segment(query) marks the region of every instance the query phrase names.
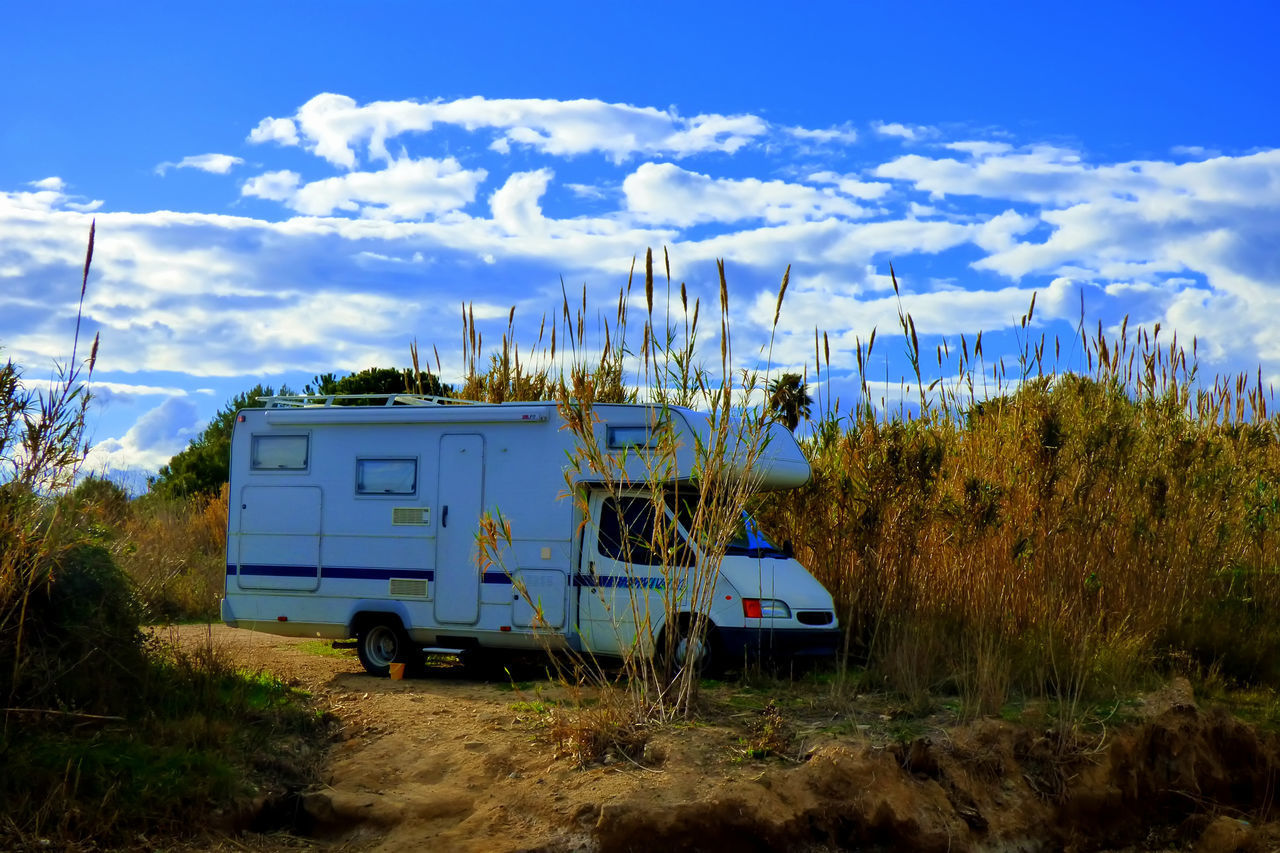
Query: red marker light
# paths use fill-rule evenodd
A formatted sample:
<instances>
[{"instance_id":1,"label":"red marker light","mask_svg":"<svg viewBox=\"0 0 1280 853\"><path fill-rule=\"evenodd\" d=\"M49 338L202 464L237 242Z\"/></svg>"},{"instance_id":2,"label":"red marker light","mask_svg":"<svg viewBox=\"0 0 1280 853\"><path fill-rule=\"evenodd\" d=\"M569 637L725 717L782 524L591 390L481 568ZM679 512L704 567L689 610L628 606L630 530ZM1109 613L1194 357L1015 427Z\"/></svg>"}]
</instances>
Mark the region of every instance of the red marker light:
<instances>
[{"instance_id":1,"label":"red marker light","mask_svg":"<svg viewBox=\"0 0 1280 853\"><path fill-rule=\"evenodd\" d=\"M749 618L754 618L758 619L762 617L761 601L758 599L750 599L744 598L742 600L744 617Z\"/></svg>"},{"instance_id":2,"label":"red marker light","mask_svg":"<svg viewBox=\"0 0 1280 853\"><path fill-rule=\"evenodd\" d=\"M277 621L282 622L286 622L288 621L288 617L283 615L281 615L277 617Z\"/></svg>"}]
</instances>

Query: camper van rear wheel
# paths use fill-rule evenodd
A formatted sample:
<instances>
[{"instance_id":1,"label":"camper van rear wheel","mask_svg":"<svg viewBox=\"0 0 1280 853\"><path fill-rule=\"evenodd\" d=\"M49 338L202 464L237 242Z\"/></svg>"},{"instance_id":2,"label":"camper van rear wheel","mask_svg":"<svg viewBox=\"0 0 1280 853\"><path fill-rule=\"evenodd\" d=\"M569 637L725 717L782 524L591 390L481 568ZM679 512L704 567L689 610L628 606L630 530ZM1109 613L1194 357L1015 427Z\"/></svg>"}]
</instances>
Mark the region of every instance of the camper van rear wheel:
<instances>
[{"instance_id":1,"label":"camper van rear wheel","mask_svg":"<svg viewBox=\"0 0 1280 853\"><path fill-rule=\"evenodd\" d=\"M387 621L366 622L359 630L357 638L357 651L361 663L368 673L377 676L388 676L391 662L409 663L410 642L408 637L400 626Z\"/></svg>"}]
</instances>

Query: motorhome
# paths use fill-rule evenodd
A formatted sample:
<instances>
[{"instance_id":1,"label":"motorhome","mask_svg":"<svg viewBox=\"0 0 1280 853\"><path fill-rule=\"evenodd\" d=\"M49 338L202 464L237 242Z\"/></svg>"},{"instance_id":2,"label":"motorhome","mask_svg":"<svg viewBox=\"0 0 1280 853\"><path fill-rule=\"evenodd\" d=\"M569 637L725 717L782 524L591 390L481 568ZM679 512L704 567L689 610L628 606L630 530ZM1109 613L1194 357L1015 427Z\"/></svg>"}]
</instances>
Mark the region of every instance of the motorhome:
<instances>
[{"instance_id":1,"label":"motorhome","mask_svg":"<svg viewBox=\"0 0 1280 853\"><path fill-rule=\"evenodd\" d=\"M565 413L555 402L468 404L419 395L370 398L349 395L273 397L236 415L231 450L224 623L279 635L355 640L359 658L368 673L385 676L393 663L415 664L430 650L478 654L499 650L570 649L599 656L652 655L664 647L680 649L679 663L707 668L748 655L833 654L839 633L832 597L790 554L766 540L744 512L717 568L689 521L714 424L705 412L643 404L595 404L586 427L567 428ZM724 444L723 464L758 489L795 488L809 480L809 465L791 433L776 423L749 449L744 439ZM681 566L652 548L656 525L675 532ZM653 466L660 431L672 452L660 473ZM703 567L711 587L700 592L678 578L696 576ZM694 620L707 623L703 643L685 641ZM601 463L580 465L584 440ZM676 499L654 500L656 478Z\"/></svg>"}]
</instances>

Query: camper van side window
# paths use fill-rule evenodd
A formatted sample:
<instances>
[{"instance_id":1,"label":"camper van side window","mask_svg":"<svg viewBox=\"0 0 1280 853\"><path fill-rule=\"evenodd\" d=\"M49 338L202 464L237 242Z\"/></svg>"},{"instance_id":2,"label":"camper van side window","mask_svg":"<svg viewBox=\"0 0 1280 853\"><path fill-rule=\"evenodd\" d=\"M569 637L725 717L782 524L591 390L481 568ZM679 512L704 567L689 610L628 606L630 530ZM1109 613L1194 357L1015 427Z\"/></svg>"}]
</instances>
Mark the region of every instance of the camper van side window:
<instances>
[{"instance_id":1,"label":"camper van side window","mask_svg":"<svg viewBox=\"0 0 1280 853\"><path fill-rule=\"evenodd\" d=\"M648 426L611 426L607 428L608 448L613 449L623 449L632 447L647 448L653 448L657 446L657 437L652 429Z\"/></svg>"},{"instance_id":2,"label":"camper van side window","mask_svg":"<svg viewBox=\"0 0 1280 853\"><path fill-rule=\"evenodd\" d=\"M416 493L417 460L406 458L357 458L356 483L356 493L362 495L412 495Z\"/></svg>"},{"instance_id":3,"label":"camper van side window","mask_svg":"<svg viewBox=\"0 0 1280 853\"><path fill-rule=\"evenodd\" d=\"M660 562L652 547L654 536L654 515L652 502L644 498L624 497L619 501L611 497L603 502L599 523L598 550L602 556L623 562L642 565L652 565Z\"/></svg>"},{"instance_id":4,"label":"camper van side window","mask_svg":"<svg viewBox=\"0 0 1280 853\"><path fill-rule=\"evenodd\" d=\"M254 435L252 441L251 466L253 470L306 470L308 463L308 435Z\"/></svg>"}]
</instances>

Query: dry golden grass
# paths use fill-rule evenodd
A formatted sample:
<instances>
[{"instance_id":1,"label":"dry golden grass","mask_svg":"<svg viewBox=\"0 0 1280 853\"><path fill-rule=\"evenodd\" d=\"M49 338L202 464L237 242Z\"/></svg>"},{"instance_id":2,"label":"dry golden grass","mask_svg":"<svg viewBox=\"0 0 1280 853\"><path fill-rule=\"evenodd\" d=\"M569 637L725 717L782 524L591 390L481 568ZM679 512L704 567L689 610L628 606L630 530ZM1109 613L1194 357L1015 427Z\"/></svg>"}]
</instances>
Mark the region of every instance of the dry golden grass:
<instances>
[{"instance_id":1,"label":"dry golden grass","mask_svg":"<svg viewBox=\"0 0 1280 853\"><path fill-rule=\"evenodd\" d=\"M226 484L215 497L162 498L151 494L133 502L112 546L118 561L128 571L149 619L155 622L216 618L220 600L224 592L227 503Z\"/></svg>"},{"instance_id":2,"label":"dry golden grass","mask_svg":"<svg viewBox=\"0 0 1280 853\"><path fill-rule=\"evenodd\" d=\"M1280 520L1280 451L1261 381L1242 376L1198 391L1193 352L1157 345L1155 334L1081 339L1092 376L1049 371L1045 340L1027 342L1015 375L981 364L981 339L955 355L958 371L936 397L921 391L921 410L883 418L863 407L818 425L808 446L816 477L804 490L767 498L760 511L777 535L795 541L798 557L834 592L845 625L851 662L867 667L892 689L914 698L941 690L960 692L972 713L992 713L1014 695L1048 695L1069 715L1084 702L1113 694L1168 666L1216 668L1244 681L1280 684L1280 575L1275 557ZM919 365L914 324L904 315L904 336ZM984 400L976 390L985 382L996 391ZM860 347L859 365L870 362Z\"/></svg>"}]
</instances>

